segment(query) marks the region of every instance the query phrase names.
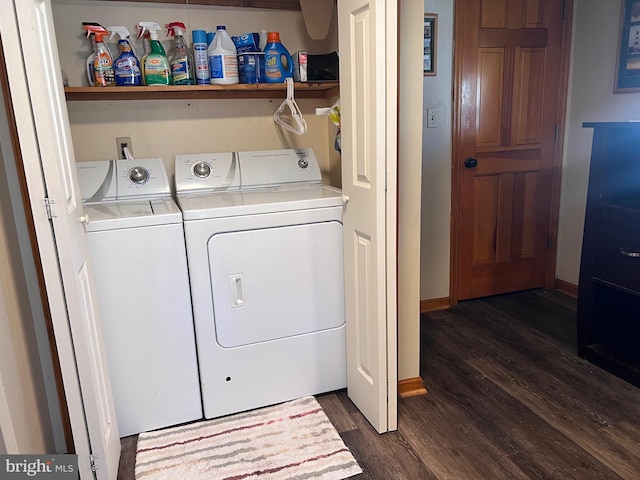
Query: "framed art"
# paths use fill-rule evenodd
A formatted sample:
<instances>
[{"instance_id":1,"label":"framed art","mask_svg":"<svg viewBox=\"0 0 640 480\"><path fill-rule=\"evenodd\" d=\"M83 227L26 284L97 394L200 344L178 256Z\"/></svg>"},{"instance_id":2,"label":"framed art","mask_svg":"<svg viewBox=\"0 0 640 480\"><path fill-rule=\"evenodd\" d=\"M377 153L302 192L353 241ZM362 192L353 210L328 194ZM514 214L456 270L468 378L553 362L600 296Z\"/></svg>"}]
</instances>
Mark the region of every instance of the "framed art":
<instances>
[{"instance_id":1,"label":"framed art","mask_svg":"<svg viewBox=\"0 0 640 480\"><path fill-rule=\"evenodd\" d=\"M621 18L620 36L620 40L618 52L616 78L614 89L614 93L640 92L640 0L624 0Z\"/></svg>"},{"instance_id":2,"label":"framed art","mask_svg":"<svg viewBox=\"0 0 640 480\"><path fill-rule=\"evenodd\" d=\"M436 75L436 44L437 22L437 14L424 14L424 33L423 37L424 42L423 61L423 72L425 76L432 76Z\"/></svg>"}]
</instances>

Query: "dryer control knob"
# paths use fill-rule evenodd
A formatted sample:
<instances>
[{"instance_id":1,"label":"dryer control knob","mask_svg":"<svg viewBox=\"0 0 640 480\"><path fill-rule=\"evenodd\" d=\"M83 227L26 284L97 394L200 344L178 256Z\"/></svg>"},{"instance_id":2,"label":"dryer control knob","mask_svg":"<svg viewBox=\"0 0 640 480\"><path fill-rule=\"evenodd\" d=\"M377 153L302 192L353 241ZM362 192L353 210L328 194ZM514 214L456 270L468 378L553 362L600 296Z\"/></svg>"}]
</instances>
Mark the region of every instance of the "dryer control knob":
<instances>
[{"instance_id":1,"label":"dryer control knob","mask_svg":"<svg viewBox=\"0 0 640 480\"><path fill-rule=\"evenodd\" d=\"M142 167L133 167L129 172L129 177L130 181L136 184L141 185L145 183L149 180L149 171Z\"/></svg>"},{"instance_id":2,"label":"dryer control knob","mask_svg":"<svg viewBox=\"0 0 640 480\"><path fill-rule=\"evenodd\" d=\"M200 162L196 164L195 164L193 168L193 171L196 176L200 178L205 178L209 176L211 172L211 168L210 165L205 162Z\"/></svg>"}]
</instances>

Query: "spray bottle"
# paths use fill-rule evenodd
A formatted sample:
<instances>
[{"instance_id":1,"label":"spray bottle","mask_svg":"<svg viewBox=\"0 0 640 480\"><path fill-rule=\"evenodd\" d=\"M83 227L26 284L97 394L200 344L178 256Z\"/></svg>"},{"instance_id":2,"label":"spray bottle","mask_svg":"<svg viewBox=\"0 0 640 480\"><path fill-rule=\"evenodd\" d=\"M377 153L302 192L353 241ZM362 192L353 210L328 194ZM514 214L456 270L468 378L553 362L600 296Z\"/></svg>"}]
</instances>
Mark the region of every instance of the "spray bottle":
<instances>
[{"instance_id":1,"label":"spray bottle","mask_svg":"<svg viewBox=\"0 0 640 480\"><path fill-rule=\"evenodd\" d=\"M174 36L174 52L170 59L171 70L172 74L172 83L175 85L192 85L195 83L194 70L194 61L192 53L188 47L184 36L186 29L184 23L178 22L174 22L164 25L168 29L167 36Z\"/></svg>"},{"instance_id":2,"label":"spray bottle","mask_svg":"<svg viewBox=\"0 0 640 480\"><path fill-rule=\"evenodd\" d=\"M144 66L146 58L151 52L150 34L148 30L144 29L139 25L135 25L138 30L137 38L140 39L142 38L143 48L143 52L142 57L139 58L140 63L141 77L141 84L146 85Z\"/></svg>"},{"instance_id":3,"label":"spray bottle","mask_svg":"<svg viewBox=\"0 0 640 480\"><path fill-rule=\"evenodd\" d=\"M158 33L161 29L160 25L155 22L139 22L138 25L141 29L141 35L148 31L150 37L151 51L146 57L143 63L143 70L146 85L171 85L171 68L164 49L158 38Z\"/></svg>"},{"instance_id":4,"label":"spray bottle","mask_svg":"<svg viewBox=\"0 0 640 480\"><path fill-rule=\"evenodd\" d=\"M110 52L104 41L104 37L110 34L105 28L98 24L83 22L83 28L85 29L88 39L92 34L94 37L94 53L87 58L86 69L88 81L93 86L115 86L115 76L112 57Z\"/></svg>"},{"instance_id":5,"label":"spray bottle","mask_svg":"<svg viewBox=\"0 0 640 480\"><path fill-rule=\"evenodd\" d=\"M91 35L86 31L85 26L95 26L100 27L101 25L95 22L82 22L83 29L85 29L86 35L90 39L91 45L91 54L87 57L86 62L86 74L88 78L88 82L90 86L95 86L95 78L93 78L93 72L92 68L93 62L95 55L95 40L93 35Z\"/></svg>"},{"instance_id":6,"label":"spray bottle","mask_svg":"<svg viewBox=\"0 0 640 480\"><path fill-rule=\"evenodd\" d=\"M110 38L117 34L120 38L118 42L120 50L120 55L114 60L115 80L117 86L137 86L141 84L141 79L140 64L138 59L129 40L130 34L127 28L123 26L110 26L106 28L111 34Z\"/></svg>"}]
</instances>

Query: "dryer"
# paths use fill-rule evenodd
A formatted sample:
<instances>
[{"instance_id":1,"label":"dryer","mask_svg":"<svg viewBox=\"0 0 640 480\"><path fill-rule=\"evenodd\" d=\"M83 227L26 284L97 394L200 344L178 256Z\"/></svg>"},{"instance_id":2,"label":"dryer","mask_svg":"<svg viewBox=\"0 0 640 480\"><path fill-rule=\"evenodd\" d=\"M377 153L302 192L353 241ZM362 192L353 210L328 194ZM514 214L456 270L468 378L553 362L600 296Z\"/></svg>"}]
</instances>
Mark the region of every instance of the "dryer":
<instances>
[{"instance_id":1,"label":"dryer","mask_svg":"<svg viewBox=\"0 0 640 480\"><path fill-rule=\"evenodd\" d=\"M158 158L145 159L78 162L77 168L85 212L89 220L86 225L91 261L119 431L121 437L202 418L202 412L192 311L181 213L170 194L170 186L162 160Z\"/></svg>"},{"instance_id":2,"label":"dryer","mask_svg":"<svg viewBox=\"0 0 640 480\"><path fill-rule=\"evenodd\" d=\"M322 184L318 163L312 149L288 150L182 155L175 156L175 173L177 201L183 213L204 412L207 419L345 387L346 375L342 221L342 192Z\"/></svg>"}]
</instances>

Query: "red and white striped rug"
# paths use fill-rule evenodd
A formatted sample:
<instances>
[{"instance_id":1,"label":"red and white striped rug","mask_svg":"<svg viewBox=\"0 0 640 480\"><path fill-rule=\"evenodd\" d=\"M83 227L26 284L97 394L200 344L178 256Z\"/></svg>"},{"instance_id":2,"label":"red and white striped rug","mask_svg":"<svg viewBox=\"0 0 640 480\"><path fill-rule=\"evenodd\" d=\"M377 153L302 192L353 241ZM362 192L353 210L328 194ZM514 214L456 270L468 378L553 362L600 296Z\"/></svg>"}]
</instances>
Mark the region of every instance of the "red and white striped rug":
<instances>
[{"instance_id":1,"label":"red and white striped rug","mask_svg":"<svg viewBox=\"0 0 640 480\"><path fill-rule=\"evenodd\" d=\"M314 397L305 397L290 402L217 419L142 434L138 437L135 474L137 480L274 480L297 479L340 480L363 472Z\"/></svg>"}]
</instances>

